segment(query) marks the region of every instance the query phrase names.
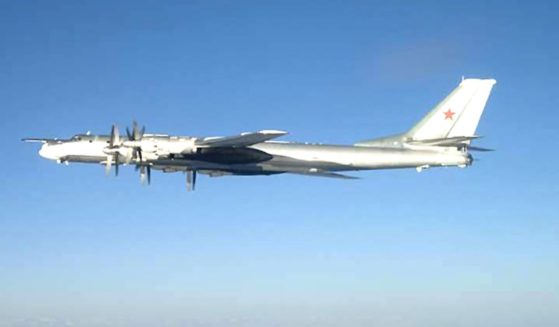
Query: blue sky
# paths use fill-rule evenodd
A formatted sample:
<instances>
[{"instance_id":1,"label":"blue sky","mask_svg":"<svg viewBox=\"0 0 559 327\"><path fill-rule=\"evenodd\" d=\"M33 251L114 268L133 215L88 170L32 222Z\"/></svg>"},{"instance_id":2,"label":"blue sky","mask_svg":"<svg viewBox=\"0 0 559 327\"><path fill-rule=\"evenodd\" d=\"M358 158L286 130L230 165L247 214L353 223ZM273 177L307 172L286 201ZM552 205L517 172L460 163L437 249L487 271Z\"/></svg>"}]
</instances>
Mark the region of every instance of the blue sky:
<instances>
[{"instance_id":1,"label":"blue sky","mask_svg":"<svg viewBox=\"0 0 559 327\"><path fill-rule=\"evenodd\" d=\"M409 2L359 1L255 2L83 1L1 1L0 6L0 132L4 158L0 172L0 326L488 326L559 326L559 246L557 146L558 122L558 5L552 1ZM122 169L119 178L105 177L103 168L95 165L56 165L37 156L37 146L19 141L27 136L66 137L81 132L108 133L112 122L124 127L136 118L150 131L184 135L225 135L260 129L282 129L291 132L284 140L350 144L358 140L405 131L459 83L461 76L498 79L477 133L487 136L476 144L497 149L496 153L478 154L479 161L469 169L434 169L417 174L414 170L362 172L357 182L296 176L199 178L197 192L186 193L183 175L155 173L150 187L141 187L134 169Z\"/></svg>"}]
</instances>

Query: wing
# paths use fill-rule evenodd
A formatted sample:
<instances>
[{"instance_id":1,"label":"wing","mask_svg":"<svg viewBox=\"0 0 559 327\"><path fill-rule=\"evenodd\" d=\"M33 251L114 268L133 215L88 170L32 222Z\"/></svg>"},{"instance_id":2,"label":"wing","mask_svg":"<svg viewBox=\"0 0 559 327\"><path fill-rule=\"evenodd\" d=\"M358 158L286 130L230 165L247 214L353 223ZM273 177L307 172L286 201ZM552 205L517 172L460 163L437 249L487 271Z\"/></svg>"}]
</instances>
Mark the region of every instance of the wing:
<instances>
[{"instance_id":1,"label":"wing","mask_svg":"<svg viewBox=\"0 0 559 327\"><path fill-rule=\"evenodd\" d=\"M53 143L58 141L58 139L40 138L23 138L22 140L23 142L40 143Z\"/></svg>"},{"instance_id":2,"label":"wing","mask_svg":"<svg viewBox=\"0 0 559 327\"><path fill-rule=\"evenodd\" d=\"M211 177L216 177L236 175L270 175L281 174L285 173L302 175L307 176L322 177L342 179L361 179L358 177L350 176L328 171L312 169L305 170L301 169L275 170L266 170L244 173L238 172L234 172L223 170L216 169L214 170L204 169L202 170L198 170L198 172L209 175Z\"/></svg>"},{"instance_id":3,"label":"wing","mask_svg":"<svg viewBox=\"0 0 559 327\"><path fill-rule=\"evenodd\" d=\"M239 135L224 137L209 137L196 140L196 147L243 147L248 146L259 143L282 136L287 134L287 132L276 130L264 130L256 132L251 132L243 133Z\"/></svg>"},{"instance_id":4,"label":"wing","mask_svg":"<svg viewBox=\"0 0 559 327\"><path fill-rule=\"evenodd\" d=\"M333 172L332 171L322 170L314 168L310 168L312 169L302 169L284 170L286 174L287 173L296 174L308 176L321 177L333 178L344 179L359 179L359 177L351 176Z\"/></svg>"}]
</instances>

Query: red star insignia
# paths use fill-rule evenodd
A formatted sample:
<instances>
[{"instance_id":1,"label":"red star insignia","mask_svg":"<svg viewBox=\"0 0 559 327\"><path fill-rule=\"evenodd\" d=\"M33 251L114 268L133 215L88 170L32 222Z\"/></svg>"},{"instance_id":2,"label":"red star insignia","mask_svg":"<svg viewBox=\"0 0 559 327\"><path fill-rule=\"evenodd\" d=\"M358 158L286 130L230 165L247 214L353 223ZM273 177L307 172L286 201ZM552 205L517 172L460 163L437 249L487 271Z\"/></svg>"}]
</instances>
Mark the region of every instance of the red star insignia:
<instances>
[{"instance_id":1,"label":"red star insignia","mask_svg":"<svg viewBox=\"0 0 559 327\"><path fill-rule=\"evenodd\" d=\"M443 112L443 113L445 116L445 120L449 119L452 120L453 120L453 115L454 117L455 112L451 111L450 107L446 112Z\"/></svg>"}]
</instances>

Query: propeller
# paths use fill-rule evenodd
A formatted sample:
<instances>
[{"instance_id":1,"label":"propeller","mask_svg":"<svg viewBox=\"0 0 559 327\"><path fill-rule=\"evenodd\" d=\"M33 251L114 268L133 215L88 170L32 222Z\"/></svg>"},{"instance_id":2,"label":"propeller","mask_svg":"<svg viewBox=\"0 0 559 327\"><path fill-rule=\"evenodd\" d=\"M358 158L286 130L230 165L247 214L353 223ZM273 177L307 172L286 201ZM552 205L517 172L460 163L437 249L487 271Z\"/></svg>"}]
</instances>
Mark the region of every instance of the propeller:
<instances>
[{"instance_id":1,"label":"propeller","mask_svg":"<svg viewBox=\"0 0 559 327\"><path fill-rule=\"evenodd\" d=\"M151 166L147 165L138 165L137 167L136 165L136 170L140 170L140 180L142 185L149 185L151 182Z\"/></svg>"},{"instance_id":2,"label":"propeller","mask_svg":"<svg viewBox=\"0 0 559 327\"><path fill-rule=\"evenodd\" d=\"M109 139L109 145L103 150L107 154L106 163L106 174L108 175L113 164L115 165L115 176L118 176L120 161L121 156L125 158L125 163L129 163L133 159L137 159L138 165L141 169L141 177L143 173L142 180L147 179L149 185L150 180L151 170L150 166L143 165L143 159L141 145L139 141L141 141L145 132L145 126L140 127L136 121L133 121L132 128L132 132L127 126L126 131L127 140L122 140L120 134L119 130L116 124L112 125L111 131ZM128 141L132 142L127 144Z\"/></svg>"},{"instance_id":3,"label":"propeller","mask_svg":"<svg viewBox=\"0 0 559 327\"><path fill-rule=\"evenodd\" d=\"M138 124L137 121L134 120L132 125L132 133L127 126L126 130L127 134L129 140L133 141L136 140L140 141L142 137L145 132L145 126L141 126L143 127L140 129Z\"/></svg>"},{"instance_id":4,"label":"propeller","mask_svg":"<svg viewBox=\"0 0 559 327\"><path fill-rule=\"evenodd\" d=\"M115 165L115 176L118 176L119 168L119 149L121 145L120 136L119 130L116 124L113 124L111 130L109 141L109 146L106 147L104 151L107 154L105 171L106 175L109 175L111 167L113 160Z\"/></svg>"},{"instance_id":5,"label":"propeller","mask_svg":"<svg viewBox=\"0 0 559 327\"><path fill-rule=\"evenodd\" d=\"M132 124L132 131L127 126L126 130L127 136L129 141L134 142L132 148L132 157L136 159L138 163L135 170L140 170L140 180L142 184L150 184L151 180L151 166L143 164L143 158L141 145L141 141L144 135L145 131L145 126L139 127L138 123L134 120Z\"/></svg>"},{"instance_id":6,"label":"propeller","mask_svg":"<svg viewBox=\"0 0 559 327\"><path fill-rule=\"evenodd\" d=\"M127 126L126 130L127 136L129 141L136 142L137 142L141 141L145 132L145 126L142 126L142 128L139 128L138 122L134 120L132 126L132 130L131 132ZM140 146L136 144L136 145L132 147L133 151L132 155L133 157L138 159L140 163L143 161L141 146Z\"/></svg>"}]
</instances>

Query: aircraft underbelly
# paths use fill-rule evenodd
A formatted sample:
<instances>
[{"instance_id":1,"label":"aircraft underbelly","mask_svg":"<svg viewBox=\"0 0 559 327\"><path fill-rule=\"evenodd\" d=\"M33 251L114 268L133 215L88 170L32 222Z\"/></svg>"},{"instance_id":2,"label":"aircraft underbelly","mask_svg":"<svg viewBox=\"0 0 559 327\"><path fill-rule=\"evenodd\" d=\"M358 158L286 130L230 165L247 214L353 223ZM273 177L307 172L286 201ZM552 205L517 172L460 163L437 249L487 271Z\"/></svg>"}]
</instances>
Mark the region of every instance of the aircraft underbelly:
<instances>
[{"instance_id":1,"label":"aircraft underbelly","mask_svg":"<svg viewBox=\"0 0 559 327\"><path fill-rule=\"evenodd\" d=\"M345 170L416 167L426 165L434 166L461 165L467 163L467 158L463 153L456 151L435 151L388 148L382 148L301 144L262 143L254 146L258 149L273 155L273 159L263 164L279 167L288 166L315 168L340 171Z\"/></svg>"},{"instance_id":2,"label":"aircraft underbelly","mask_svg":"<svg viewBox=\"0 0 559 327\"><path fill-rule=\"evenodd\" d=\"M466 164L467 159L463 153L455 151L429 151L402 149L306 144L282 143L270 143L257 144L248 148L255 152L265 153L267 157L260 156L252 158L257 160L237 160L241 158L247 159L251 157L238 156L233 153L222 153L214 160L213 156L186 156L182 158L166 159L157 160L154 168L170 172L192 169L214 171L224 171L236 174L268 174L281 172L302 171L313 169L328 171L341 171L396 168L414 168L422 166L453 166ZM228 160L228 154L233 156Z\"/></svg>"}]
</instances>

